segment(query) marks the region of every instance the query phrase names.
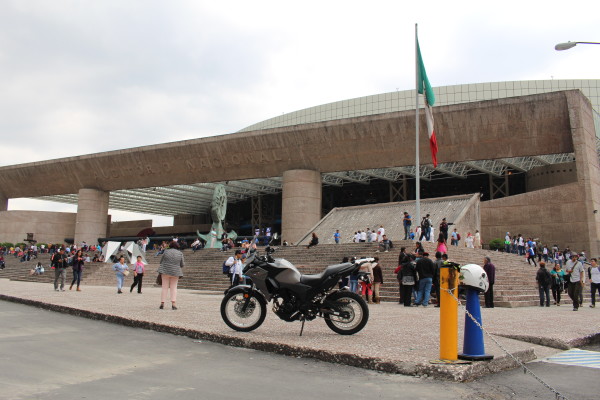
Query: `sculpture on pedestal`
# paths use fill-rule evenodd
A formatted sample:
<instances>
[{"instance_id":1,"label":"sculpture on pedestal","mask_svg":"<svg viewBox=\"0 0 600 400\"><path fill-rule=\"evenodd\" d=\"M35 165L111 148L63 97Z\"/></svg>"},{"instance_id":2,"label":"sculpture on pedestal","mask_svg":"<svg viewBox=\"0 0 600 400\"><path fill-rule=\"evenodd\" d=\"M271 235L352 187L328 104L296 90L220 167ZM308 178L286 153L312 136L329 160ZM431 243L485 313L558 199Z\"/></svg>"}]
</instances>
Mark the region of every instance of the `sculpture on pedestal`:
<instances>
[{"instance_id":1,"label":"sculpture on pedestal","mask_svg":"<svg viewBox=\"0 0 600 400\"><path fill-rule=\"evenodd\" d=\"M218 183L214 189L211 205L211 210L212 224L210 232L206 234L200 234L197 230L197 234L205 243L206 248L222 248L221 237L224 231L223 224L226 215L227 205L227 196L224 185ZM237 238L237 234L234 230L228 233L228 238L234 240Z\"/></svg>"}]
</instances>

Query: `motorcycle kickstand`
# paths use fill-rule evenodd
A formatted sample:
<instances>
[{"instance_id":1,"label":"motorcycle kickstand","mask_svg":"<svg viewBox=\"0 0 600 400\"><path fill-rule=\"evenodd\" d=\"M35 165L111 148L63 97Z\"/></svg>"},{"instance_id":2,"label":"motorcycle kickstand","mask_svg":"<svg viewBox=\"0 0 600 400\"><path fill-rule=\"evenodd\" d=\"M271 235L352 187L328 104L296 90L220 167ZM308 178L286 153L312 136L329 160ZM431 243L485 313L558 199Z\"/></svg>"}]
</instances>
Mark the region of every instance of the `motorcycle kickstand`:
<instances>
[{"instance_id":1,"label":"motorcycle kickstand","mask_svg":"<svg viewBox=\"0 0 600 400\"><path fill-rule=\"evenodd\" d=\"M302 322L300 334L299 336L302 336L305 322L305 320L303 317Z\"/></svg>"}]
</instances>

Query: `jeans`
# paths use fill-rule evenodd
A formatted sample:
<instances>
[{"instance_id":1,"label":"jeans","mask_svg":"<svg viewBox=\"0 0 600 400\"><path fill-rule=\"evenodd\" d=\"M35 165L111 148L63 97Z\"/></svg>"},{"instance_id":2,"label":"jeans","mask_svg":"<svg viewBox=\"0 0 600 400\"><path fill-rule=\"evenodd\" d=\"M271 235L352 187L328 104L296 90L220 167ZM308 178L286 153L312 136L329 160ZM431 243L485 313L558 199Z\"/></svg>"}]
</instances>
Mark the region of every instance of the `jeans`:
<instances>
[{"instance_id":1,"label":"jeans","mask_svg":"<svg viewBox=\"0 0 600 400\"><path fill-rule=\"evenodd\" d=\"M142 288L143 274L144 273L139 273L135 276L134 277L134 281L132 285L131 286L130 291L131 293L136 286L136 284L138 288L136 292L141 293Z\"/></svg>"},{"instance_id":2,"label":"jeans","mask_svg":"<svg viewBox=\"0 0 600 400\"><path fill-rule=\"evenodd\" d=\"M122 289L124 281L124 275L120 273L118 273L116 274L117 282L117 287L119 291Z\"/></svg>"},{"instance_id":3,"label":"jeans","mask_svg":"<svg viewBox=\"0 0 600 400\"><path fill-rule=\"evenodd\" d=\"M409 225L404 225L404 239L402 240L407 240L409 236L411 226Z\"/></svg>"},{"instance_id":4,"label":"jeans","mask_svg":"<svg viewBox=\"0 0 600 400\"><path fill-rule=\"evenodd\" d=\"M432 286L432 278L423 278L419 280L419 285L418 294L415 303L416 305L420 305L427 306L429 302L430 294Z\"/></svg>"},{"instance_id":5,"label":"jeans","mask_svg":"<svg viewBox=\"0 0 600 400\"><path fill-rule=\"evenodd\" d=\"M568 294L571 299L573 303L573 307L574 309L578 309L580 304L579 301L580 294L582 291L582 287L580 282L569 282L568 289Z\"/></svg>"},{"instance_id":6,"label":"jeans","mask_svg":"<svg viewBox=\"0 0 600 400\"><path fill-rule=\"evenodd\" d=\"M60 279L60 289L63 290L65 285L66 275L66 269L64 268L60 268L56 267L55 270L54 290L58 289L58 283Z\"/></svg>"},{"instance_id":7,"label":"jeans","mask_svg":"<svg viewBox=\"0 0 600 400\"><path fill-rule=\"evenodd\" d=\"M486 308L494 308L493 292L493 288L494 284L489 284L488 290L484 293L485 305Z\"/></svg>"},{"instance_id":8,"label":"jeans","mask_svg":"<svg viewBox=\"0 0 600 400\"><path fill-rule=\"evenodd\" d=\"M411 298L413 287L415 285L404 285L400 284L401 288L401 303L403 303L407 307L411 305Z\"/></svg>"},{"instance_id":9,"label":"jeans","mask_svg":"<svg viewBox=\"0 0 600 400\"><path fill-rule=\"evenodd\" d=\"M596 292L597 290L600 297L600 283L595 283L591 282L591 293L592 305L596 306L595 305L596 299Z\"/></svg>"},{"instance_id":10,"label":"jeans","mask_svg":"<svg viewBox=\"0 0 600 400\"><path fill-rule=\"evenodd\" d=\"M550 295L550 290L549 286L547 286L539 285L539 290L540 306L543 306L545 302L545 306L549 306L550 302L550 298L549 293Z\"/></svg>"},{"instance_id":11,"label":"jeans","mask_svg":"<svg viewBox=\"0 0 600 400\"><path fill-rule=\"evenodd\" d=\"M351 276L350 280L350 284L349 288L352 293L356 293L357 291L358 286L358 282L357 278L355 279L354 280Z\"/></svg>"},{"instance_id":12,"label":"jeans","mask_svg":"<svg viewBox=\"0 0 600 400\"><path fill-rule=\"evenodd\" d=\"M80 285L81 278L82 274L82 271L79 271L73 270L73 279L71 285L72 286L76 283L78 288Z\"/></svg>"},{"instance_id":13,"label":"jeans","mask_svg":"<svg viewBox=\"0 0 600 400\"><path fill-rule=\"evenodd\" d=\"M562 287L558 285L553 285L552 288L552 292L553 298L556 304L560 304L561 297Z\"/></svg>"}]
</instances>

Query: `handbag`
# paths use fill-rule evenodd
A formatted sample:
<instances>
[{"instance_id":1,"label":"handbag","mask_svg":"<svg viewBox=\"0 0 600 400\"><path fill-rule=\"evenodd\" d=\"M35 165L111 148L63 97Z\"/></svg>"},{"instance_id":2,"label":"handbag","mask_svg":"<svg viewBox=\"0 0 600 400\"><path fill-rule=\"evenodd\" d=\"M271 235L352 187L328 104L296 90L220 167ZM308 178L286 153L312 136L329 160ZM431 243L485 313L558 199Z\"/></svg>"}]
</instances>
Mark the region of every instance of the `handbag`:
<instances>
[{"instance_id":1,"label":"handbag","mask_svg":"<svg viewBox=\"0 0 600 400\"><path fill-rule=\"evenodd\" d=\"M122 272L124 276L128 276L130 272L128 271L130 270L125 270Z\"/></svg>"},{"instance_id":2,"label":"handbag","mask_svg":"<svg viewBox=\"0 0 600 400\"><path fill-rule=\"evenodd\" d=\"M159 273L156 279L156 284L158 285L162 285L162 275Z\"/></svg>"},{"instance_id":3,"label":"handbag","mask_svg":"<svg viewBox=\"0 0 600 400\"><path fill-rule=\"evenodd\" d=\"M409 286L409 285L413 285L415 284L415 280L413 276L411 275L406 275L402 277L402 285Z\"/></svg>"}]
</instances>

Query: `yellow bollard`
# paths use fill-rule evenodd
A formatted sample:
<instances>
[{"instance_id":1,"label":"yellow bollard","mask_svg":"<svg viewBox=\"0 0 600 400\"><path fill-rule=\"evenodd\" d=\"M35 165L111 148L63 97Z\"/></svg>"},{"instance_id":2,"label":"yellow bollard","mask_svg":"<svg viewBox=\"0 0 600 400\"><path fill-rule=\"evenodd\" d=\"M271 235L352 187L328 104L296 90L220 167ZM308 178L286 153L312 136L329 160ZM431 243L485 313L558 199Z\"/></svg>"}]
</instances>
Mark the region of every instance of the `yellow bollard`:
<instances>
[{"instance_id":1,"label":"yellow bollard","mask_svg":"<svg viewBox=\"0 0 600 400\"><path fill-rule=\"evenodd\" d=\"M458 298L459 271L451 264L445 264L440 267L440 359L454 361L458 360L458 304L454 297L446 291L454 289L453 294Z\"/></svg>"}]
</instances>

